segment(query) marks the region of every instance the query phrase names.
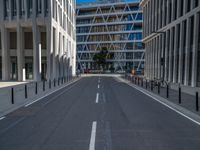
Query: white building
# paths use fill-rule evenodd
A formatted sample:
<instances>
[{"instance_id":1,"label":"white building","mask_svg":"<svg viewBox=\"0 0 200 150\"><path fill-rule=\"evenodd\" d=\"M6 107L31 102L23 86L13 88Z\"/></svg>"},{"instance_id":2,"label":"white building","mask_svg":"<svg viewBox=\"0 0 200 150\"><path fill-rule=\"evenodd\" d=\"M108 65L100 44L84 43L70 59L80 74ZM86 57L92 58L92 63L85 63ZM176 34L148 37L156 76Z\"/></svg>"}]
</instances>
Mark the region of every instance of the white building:
<instances>
[{"instance_id":1,"label":"white building","mask_svg":"<svg viewBox=\"0 0 200 150\"><path fill-rule=\"evenodd\" d=\"M126 70L131 70L133 69L139 72L143 72L144 64L144 55L145 51L144 46L142 43L142 30L143 32L142 23L143 23L142 16L143 16L142 11L139 7L139 0L133 2L122 0L97 0L96 2L90 3L81 3L77 5L77 16L76 20L77 34L77 57L78 67L82 70L97 70L101 68L93 61L94 54L98 53L103 49L107 50L109 54L107 60L106 70L111 70L115 72L120 72Z\"/></svg>"},{"instance_id":2,"label":"white building","mask_svg":"<svg viewBox=\"0 0 200 150\"><path fill-rule=\"evenodd\" d=\"M144 40L146 48L145 67L145 76L150 79L158 78L167 81L171 83L179 83L186 86L196 87L200 87L200 22L200 0L142 0L141 5L143 9L144 19Z\"/></svg>"},{"instance_id":3,"label":"white building","mask_svg":"<svg viewBox=\"0 0 200 150\"><path fill-rule=\"evenodd\" d=\"M32 80L37 81L43 79L51 79L70 76L75 74L75 58L76 54L75 29L75 2L72 0L0 0L0 70L0 76L2 80L16 80L20 81L27 80Z\"/></svg>"}]
</instances>

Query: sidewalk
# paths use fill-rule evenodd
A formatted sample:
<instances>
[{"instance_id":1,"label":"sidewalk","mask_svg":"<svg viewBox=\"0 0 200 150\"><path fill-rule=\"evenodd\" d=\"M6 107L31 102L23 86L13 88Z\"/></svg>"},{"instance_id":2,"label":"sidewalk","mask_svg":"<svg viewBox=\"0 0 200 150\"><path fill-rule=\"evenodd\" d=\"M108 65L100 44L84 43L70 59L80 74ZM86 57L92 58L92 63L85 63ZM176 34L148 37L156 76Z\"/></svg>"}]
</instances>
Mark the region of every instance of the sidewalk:
<instances>
[{"instance_id":1,"label":"sidewalk","mask_svg":"<svg viewBox=\"0 0 200 150\"><path fill-rule=\"evenodd\" d=\"M0 88L11 87L9 86L14 86L22 84L25 84L29 82L24 82L10 81L0 81Z\"/></svg>"},{"instance_id":2,"label":"sidewalk","mask_svg":"<svg viewBox=\"0 0 200 150\"><path fill-rule=\"evenodd\" d=\"M72 77L74 78L68 79L68 80L64 78L55 80L46 81L25 83L26 82L21 83L23 82L17 84L9 82L3 85L7 85L7 86L0 88L0 118L13 111L21 107L40 99L46 95L48 95L61 89L79 80L81 78Z\"/></svg>"},{"instance_id":3,"label":"sidewalk","mask_svg":"<svg viewBox=\"0 0 200 150\"><path fill-rule=\"evenodd\" d=\"M161 87L160 90L160 94L158 94L158 86L154 86L153 90L151 90L151 87L150 82L147 82L147 89L146 86L146 82L143 82L143 87L142 85L142 81L140 80L138 85L138 80L135 84L135 81L129 77L129 79L127 80L131 81L131 83L135 85L143 88L149 91L149 92L153 92L153 93L162 97L173 103L182 107L200 116L200 107L198 112L197 110L196 112L196 95L191 95L184 92L181 92L181 103L179 103L179 94L178 87L176 87L176 91L174 86L171 88L169 85L169 96L167 99L167 88L165 87ZM199 99L199 106L200 104L200 98ZM200 92L199 95L200 96Z\"/></svg>"}]
</instances>

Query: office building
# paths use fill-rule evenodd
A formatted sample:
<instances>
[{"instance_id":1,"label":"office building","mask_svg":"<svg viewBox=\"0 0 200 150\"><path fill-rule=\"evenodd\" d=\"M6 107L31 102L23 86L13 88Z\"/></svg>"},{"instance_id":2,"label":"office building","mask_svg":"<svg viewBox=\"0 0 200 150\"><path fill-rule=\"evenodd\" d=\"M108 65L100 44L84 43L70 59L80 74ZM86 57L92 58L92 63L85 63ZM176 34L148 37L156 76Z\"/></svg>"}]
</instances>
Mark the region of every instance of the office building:
<instances>
[{"instance_id":1,"label":"office building","mask_svg":"<svg viewBox=\"0 0 200 150\"><path fill-rule=\"evenodd\" d=\"M75 58L76 54L75 29L75 2L72 0L0 0L0 70L0 78L3 80L15 80L19 81L30 80L38 81L42 79L52 79L67 76L75 75Z\"/></svg>"},{"instance_id":2,"label":"office building","mask_svg":"<svg viewBox=\"0 0 200 150\"><path fill-rule=\"evenodd\" d=\"M107 70L111 70L114 72L122 72L133 69L141 73L144 67L144 46L142 43L142 11L139 7L139 1L129 2L118 0L112 0L108 1L102 0L92 3L79 3L77 6L77 17L76 21L77 41L77 61L79 69L84 70L97 70L101 69L93 60L94 55L99 52L103 49L108 51L107 64L105 68Z\"/></svg>"},{"instance_id":3,"label":"office building","mask_svg":"<svg viewBox=\"0 0 200 150\"><path fill-rule=\"evenodd\" d=\"M144 18L143 34L144 38L143 41L145 44L146 49L145 64L145 76L150 79L155 79L153 78L161 79L168 82L187 86L196 87L200 87L200 26L199 22L200 18L200 0L141 0L141 6L143 10Z\"/></svg>"}]
</instances>

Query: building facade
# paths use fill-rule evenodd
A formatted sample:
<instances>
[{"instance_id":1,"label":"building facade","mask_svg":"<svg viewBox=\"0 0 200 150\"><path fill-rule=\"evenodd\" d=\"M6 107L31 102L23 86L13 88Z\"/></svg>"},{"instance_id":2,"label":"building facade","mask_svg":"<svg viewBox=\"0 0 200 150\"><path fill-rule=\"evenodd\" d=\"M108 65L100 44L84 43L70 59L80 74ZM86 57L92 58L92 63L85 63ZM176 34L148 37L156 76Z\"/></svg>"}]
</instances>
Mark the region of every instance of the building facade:
<instances>
[{"instance_id":1,"label":"building facade","mask_svg":"<svg viewBox=\"0 0 200 150\"><path fill-rule=\"evenodd\" d=\"M3 80L19 80L17 81L31 80L38 81L42 79L52 79L71 75L75 73L76 40L75 33L75 2L72 0L0 0L0 78Z\"/></svg>"},{"instance_id":2,"label":"building facade","mask_svg":"<svg viewBox=\"0 0 200 150\"><path fill-rule=\"evenodd\" d=\"M145 67L145 76L150 79L159 78L157 79L162 79L171 83L176 83L188 86L195 87L200 87L200 26L199 22L200 18L200 0L166 0L162 1L158 0L142 0L141 5L143 9L144 17L144 30L143 34L144 38L143 40L145 44L146 48Z\"/></svg>"},{"instance_id":3,"label":"building facade","mask_svg":"<svg viewBox=\"0 0 200 150\"><path fill-rule=\"evenodd\" d=\"M104 0L100 0L94 3L81 3L77 5L77 18L76 22L77 40L77 60L79 69L84 70L96 70L100 69L93 60L94 55L99 52L103 49L108 51L106 70L112 70L115 72L119 72L134 69L138 71L142 71L144 67L144 46L142 43L142 10L139 9L139 2L127 2L119 0L106 1Z\"/></svg>"}]
</instances>

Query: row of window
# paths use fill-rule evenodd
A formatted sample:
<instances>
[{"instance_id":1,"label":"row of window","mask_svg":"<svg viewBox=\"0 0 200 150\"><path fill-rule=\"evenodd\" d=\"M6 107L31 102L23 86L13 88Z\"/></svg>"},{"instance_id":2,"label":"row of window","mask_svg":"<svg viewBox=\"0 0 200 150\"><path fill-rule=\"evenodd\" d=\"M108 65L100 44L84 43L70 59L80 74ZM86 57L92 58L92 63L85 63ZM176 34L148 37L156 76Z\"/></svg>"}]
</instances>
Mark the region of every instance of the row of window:
<instances>
[{"instance_id":1,"label":"row of window","mask_svg":"<svg viewBox=\"0 0 200 150\"><path fill-rule=\"evenodd\" d=\"M200 6L200 1L198 0L167 0L169 1L163 0L151 0L147 2L143 9L144 13L144 24L146 25L144 29L144 32L145 36L146 36L159 29L163 27L182 16L187 13L191 11L193 9L199 6ZM153 19L152 17L153 15Z\"/></svg>"},{"instance_id":2,"label":"row of window","mask_svg":"<svg viewBox=\"0 0 200 150\"><path fill-rule=\"evenodd\" d=\"M77 33L85 33L92 32L90 33L97 32L108 32L123 31L131 31L138 30L142 30L142 25L136 25L138 24L134 25L130 24L131 25L108 25L107 27L105 26L96 26L92 27L92 29L90 29L91 27L90 26L82 27L77 27Z\"/></svg>"},{"instance_id":3,"label":"row of window","mask_svg":"<svg viewBox=\"0 0 200 150\"><path fill-rule=\"evenodd\" d=\"M125 5L112 7L113 6L99 8L95 8L90 10L81 10L77 11L77 15L87 15L96 14L107 13L111 13L122 12L135 11L139 10L139 3L138 5L130 6L129 7Z\"/></svg>"},{"instance_id":4,"label":"row of window","mask_svg":"<svg viewBox=\"0 0 200 150\"><path fill-rule=\"evenodd\" d=\"M24 16L27 10L27 13L28 17L31 17L33 12L33 2L37 3L36 4L36 15L40 15L42 12L43 9L46 16L48 12L48 4L49 0L44 0L44 5L42 5L42 0L4 0L3 3L4 15L4 19L8 18L9 17L13 18L17 16L17 11L19 10L19 12L18 12L20 17ZM17 7L18 6L19 6L19 9ZM16 4L18 3L18 5ZM45 8L42 8L43 7Z\"/></svg>"},{"instance_id":5,"label":"row of window","mask_svg":"<svg viewBox=\"0 0 200 150\"><path fill-rule=\"evenodd\" d=\"M92 44L87 44L85 47L85 44L78 44L77 47L77 51L88 51L101 50L101 47L105 47L109 50L124 50L122 49L129 50L133 50L144 49L144 44L143 44L140 42L134 42L130 43L123 43L107 44L101 44L101 46L99 46Z\"/></svg>"},{"instance_id":6,"label":"row of window","mask_svg":"<svg viewBox=\"0 0 200 150\"><path fill-rule=\"evenodd\" d=\"M142 40L142 33L136 33L126 34L122 33L124 34L120 34L104 35L92 35L88 36L88 35L77 36L77 42L85 42L87 39L88 43L90 41L110 41L112 38L112 41L127 40Z\"/></svg>"},{"instance_id":7,"label":"row of window","mask_svg":"<svg viewBox=\"0 0 200 150\"><path fill-rule=\"evenodd\" d=\"M135 21L135 20L139 21L141 20L142 22L143 17L142 13L137 13L139 14L133 14L123 15L107 16L103 18L102 16L94 18L96 19L94 21L93 18L88 19L84 18L78 18L77 20L77 24L82 24L97 23L104 23L105 21L108 22L112 22L127 21Z\"/></svg>"}]
</instances>

